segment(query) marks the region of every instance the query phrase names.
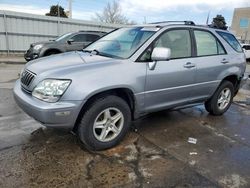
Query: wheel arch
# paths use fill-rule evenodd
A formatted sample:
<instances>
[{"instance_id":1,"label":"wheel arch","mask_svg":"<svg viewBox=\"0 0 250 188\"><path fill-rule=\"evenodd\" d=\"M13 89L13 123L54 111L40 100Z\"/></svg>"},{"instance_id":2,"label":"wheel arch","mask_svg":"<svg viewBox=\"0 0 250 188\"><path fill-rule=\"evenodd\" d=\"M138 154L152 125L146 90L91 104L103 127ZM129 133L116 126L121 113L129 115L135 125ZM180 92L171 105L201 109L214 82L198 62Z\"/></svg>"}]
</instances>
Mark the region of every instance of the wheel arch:
<instances>
[{"instance_id":1,"label":"wheel arch","mask_svg":"<svg viewBox=\"0 0 250 188\"><path fill-rule=\"evenodd\" d=\"M78 125L81 120L81 118L84 114L88 108L93 102L99 98L104 97L110 95L114 95L120 97L129 105L131 112L132 119L136 119L138 115L137 116L136 103L136 99L134 95L134 93L131 89L123 87L119 87L121 88L117 88L107 89L102 91L96 92L93 93L88 96L86 101L83 105L77 117L73 130L75 132L77 129Z\"/></svg>"},{"instance_id":2,"label":"wheel arch","mask_svg":"<svg viewBox=\"0 0 250 188\"><path fill-rule=\"evenodd\" d=\"M234 94L236 95L239 89L240 85L241 78L237 75L235 74L231 74L233 75L229 75L224 78L221 82L221 83L226 80L227 81L231 82L233 84L234 88Z\"/></svg>"}]
</instances>

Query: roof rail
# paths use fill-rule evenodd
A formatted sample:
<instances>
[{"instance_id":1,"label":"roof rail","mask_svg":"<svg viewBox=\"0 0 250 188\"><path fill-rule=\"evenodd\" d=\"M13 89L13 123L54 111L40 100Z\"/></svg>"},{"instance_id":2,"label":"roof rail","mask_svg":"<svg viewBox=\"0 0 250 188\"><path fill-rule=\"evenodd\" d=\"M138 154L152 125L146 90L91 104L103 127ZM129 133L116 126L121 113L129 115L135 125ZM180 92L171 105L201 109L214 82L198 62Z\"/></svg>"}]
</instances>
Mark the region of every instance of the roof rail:
<instances>
[{"instance_id":1,"label":"roof rail","mask_svg":"<svg viewBox=\"0 0 250 188\"><path fill-rule=\"evenodd\" d=\"M164 21L160 22L154 22L149 24L176 24L174 23L178 24L183 23L181 24L190 25L194 25L196 24L192 21Z\"/></svg>"},{"instance_id":2,"label":"roof rail","mask_svg":"<svg viewBox=\"0 0 250 188\"><path fill-rule=\"evenodd\" d=\"M104 31L99 31L87 30L79 30L79 32L95 32L104 33L108 33Z\"/></svg>"}]
</instances>

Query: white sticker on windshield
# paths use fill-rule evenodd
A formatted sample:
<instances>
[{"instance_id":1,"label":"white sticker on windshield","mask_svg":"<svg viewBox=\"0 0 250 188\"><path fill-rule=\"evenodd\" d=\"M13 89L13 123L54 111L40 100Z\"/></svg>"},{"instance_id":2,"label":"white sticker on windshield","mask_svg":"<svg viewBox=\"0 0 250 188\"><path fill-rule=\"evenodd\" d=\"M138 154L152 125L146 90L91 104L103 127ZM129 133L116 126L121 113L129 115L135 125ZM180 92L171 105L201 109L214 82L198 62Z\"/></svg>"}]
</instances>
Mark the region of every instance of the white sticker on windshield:
<instances>
[{"instance_id":1,"label":"white sticker on windshield","mask_svg":"<svg viewBox=\"0 0 250 188\"><path fill-rule=\"evenodd\" d=\"M161 28L155 27L145 27L140 30L142 31L155 31L155 32L159 30Z\"/></svg>"}]
</instances>

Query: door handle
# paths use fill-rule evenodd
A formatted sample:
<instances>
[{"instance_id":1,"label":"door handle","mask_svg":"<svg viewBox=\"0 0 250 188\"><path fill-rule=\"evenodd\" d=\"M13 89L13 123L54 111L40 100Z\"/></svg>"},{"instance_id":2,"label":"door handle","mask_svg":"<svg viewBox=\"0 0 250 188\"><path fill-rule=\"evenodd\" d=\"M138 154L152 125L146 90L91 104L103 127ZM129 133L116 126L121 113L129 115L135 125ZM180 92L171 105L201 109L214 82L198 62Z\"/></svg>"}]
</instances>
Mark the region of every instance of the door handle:
<instances>
[{"instance_id":1,"label":"door handle","mask_svg":"<svg viewBox=\"0 0 250 188\"><path fill-rule=\"evenodd\" d=\"M226 64L230 62L228 60L224 58L225 59L222 59L221 63L224 64Z\"/></svg>"},{"instance_id":2,"label":"door handle","mask_svg":"<svg viewBox=\"0 0 250 188\"><path fill-rule=\"evenodd\" d=\"M191 68L195 67L195 64L191 63L192 62L188 62L182 66L184 66L184 68Z\"/></svg>"}]
</instances>

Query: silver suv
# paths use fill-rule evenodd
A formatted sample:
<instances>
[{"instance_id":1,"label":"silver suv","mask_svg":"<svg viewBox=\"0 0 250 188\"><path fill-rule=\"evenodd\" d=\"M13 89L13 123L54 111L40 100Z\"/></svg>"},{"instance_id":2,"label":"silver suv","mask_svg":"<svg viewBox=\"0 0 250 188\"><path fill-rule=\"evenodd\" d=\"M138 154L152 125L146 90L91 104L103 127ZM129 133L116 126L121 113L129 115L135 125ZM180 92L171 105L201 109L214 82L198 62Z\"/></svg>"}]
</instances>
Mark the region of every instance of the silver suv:
<instances>
[{"instance_id":1,"label":"silver suv","mask_svg":"<svg viewBox=\"0 0 250 188\"><path fill-rule=\"evenodd\" d=\"M185 107L202 102L209 113L213 115L221 115L227 111L240 86L246 67L246 60L240 45L234 36L227 31L201 26L197 26L192 22L187 21L183 22L167 22L136 26L130 26L118 29L96 41L80 52L69 52L39 59L28 62L14 88L14 94L16 101L25 112L46 126L59 128L68 128L76 132L83 143L92 150L100 150L112 147L122 139L129 128L131 121L151 112L179 107Z\"/></svg>"}]
</instances>

